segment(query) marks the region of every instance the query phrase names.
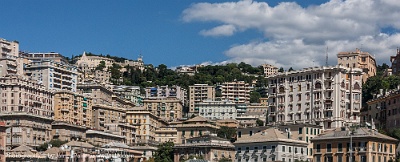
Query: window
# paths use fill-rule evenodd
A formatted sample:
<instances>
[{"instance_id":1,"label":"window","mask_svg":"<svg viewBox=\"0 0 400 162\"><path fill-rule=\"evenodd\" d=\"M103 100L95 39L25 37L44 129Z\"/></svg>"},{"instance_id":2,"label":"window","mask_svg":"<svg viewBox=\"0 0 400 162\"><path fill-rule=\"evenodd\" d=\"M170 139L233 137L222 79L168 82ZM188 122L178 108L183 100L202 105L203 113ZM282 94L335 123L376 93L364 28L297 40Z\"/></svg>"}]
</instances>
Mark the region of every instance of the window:
<instances>
[{"instance_id":1,"label":"window","mask_svg":"<svg viewBox=\"0 0 400 162\"><path fill-rule=\"evenodd\" d=\"M308 144L309 140L308 136L306 136L306 137L306 141Z\"/></svg>"},{"instance_id":2,"label":"window","mask_svg":"<svg viewBox=\"0 0 400 162\"><path fill-rule=\"evenodd\" d=\"M263 150L264 152L268 149L267 148L266 146L263 146Z\"/></svg>"},{"instance_id":3,"label":"window","mask_svg":"<svg viewBox=\"0 0 400 162\"><path fill-rule=\"evenodd\" d=\"M320 152L320 144L317 144L316 147L317 151L316 149L316 152Z\"/></svg>"},{"instance_id":4,"label":"window","mask_svg":"<svg viewBox=\"0 0 400 162\"><path fill-rule=\"evenodd\" d=\"M249 134L251 135L249 136L252 136L253 132L251 130Z\"/></svg>"},{"instance_id":5,"label":"window","mask_svg":"<svg viewBox=\"0 0 400 162\"><path fill-rule=\"evenodd\" d=\"M282 146L282 152L285 152L285 146Z\"/></svg>"},{"instance_id":6,"label":"window","mask_svg":"<svg viewBox=\"0 0 400 162\"><path fill-rule=\"evenodd\" d=\"M303 129L304 128L299 128L299 134L303 134L303 131L302 133Z\"/></svg>"},{"instance_id":7,"label":"window","mask_svg":"<svg viewBox=\"0 0 400 162\"><path fill-rule=\"evenodd\" d=\"M282 158L282 161L285 162L285 158Z\"/></svg>"},{"instance_id":8,"label":"window","mask_svg":"<svg viewBox=\"0 0 400 162\"><path fill-rule=\"evenodd\" d=\"M258 152L258 147L254 147L254 152Z\"/></svg>"},{"instance_id":9,"label":"window","mask_svg":"<svg viewBox=\"0 0 400 162\"><path fill-rule=\"evenodd\" d=\"M342 143L338 143L338 152L342 152L343 151L342 148L342 146L343 148Z\"/></svg>"},{"instance_id":10,"label":"window","mask_svg":"<svg viewBox=\"0 0 400 162\"><path fill-rule=\"evenodd\" d=\"M238 134L238 138L241 138L241 132L239 130Z\"/></svg>"},{"instance_id":11,"label":"window","mask_svg":"<svg viewBox=\"0 0 400 162\"><path fill-rule=\"evenodd\" d=\"M238 153L241 153L241 147L240 147L237 149Z\"/></svg>"},{"instance_id":12,"label":"window","mask_svg":"<svg viewBox=\"0 0 400 162\"><path fill-rule=\"evenodd\" d=\"M275 151L275 147L277 146L271 146L271 152L274 152Z\"/></svg>"},{"instance_id":13,"label":"window","mask_svg":"<svg viewBox=\"0 0 400 162\"><path fill-rule=\"evenodd\" d=\"M306 134L308 134L309 130L308 132L308 128L306 128Z\"/></svg>"},{"instance_id":14,"label":"window","mask_svg":"<svg viewBox=\"0 0 400 162\"><path fill-rule=\"evenodd\" d=\"M342 162L342 157L343 156L339 155L337 157L337 162Z\"/></svg>"},{"instance_id":15,"label":"window","mask_svg":"<svg viewBox=\"0 0 400 162\"><path fill-rule=\"evenodd\" d=\"M292 152L292 148L290 147L288 147L289 151L290 154Z\"/></svg>"},{"instance_id":16,"label":"window","mask_svg":"<svg viewBox=\"0 0 400 162\"><path fill-rule=\"evenodd\" d=\"M327 152L332 152L332 144L327 144Z\"/></svg>"}]
</instances>

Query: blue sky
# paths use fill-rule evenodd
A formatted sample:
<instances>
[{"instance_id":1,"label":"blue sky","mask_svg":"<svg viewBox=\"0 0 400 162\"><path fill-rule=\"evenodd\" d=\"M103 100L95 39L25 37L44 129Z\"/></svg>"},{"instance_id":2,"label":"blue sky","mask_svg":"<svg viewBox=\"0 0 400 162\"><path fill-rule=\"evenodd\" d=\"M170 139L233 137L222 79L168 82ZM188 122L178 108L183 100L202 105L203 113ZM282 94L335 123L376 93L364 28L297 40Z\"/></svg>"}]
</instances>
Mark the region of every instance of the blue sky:
<instances>
[{"instance_id":1,"label":"blue sky","mask_svg":"<svg viewBox=\"0 0 400 162\"><path fill-rule=\"evenodd\" d=\"M172 0L147 1L143 0L133 1L124 0L118 1L100 0L92 1L53 1L49 0L31 1L13 1L5 0L0 7L2 12L0 30L0 37L9 40L19 40L21 50L31 52L58 52L66 56L78 55L84 51L100 54L107 54L135 59L142 53L146 64L158 65L163 63L170 67L198 64L202 63L213 64L244 61L255 66L264 63L273 64L277 66L301 68L310 65L310 61L316 64L324 64L326 45L330 48L330 64L335 64L335 53L342 51L351 51L363 44L363 49L371 53L377 54L378 63L389 60L389 56L394 54L395 49L399 44L398 30L400 25L393 22L399 15L395 7L391 2L395 0L381 0L377 2L370 0L336 1L325 1L320 0L291 2L283 1L206 1ZM363 2L360 7L367 8L386 8L385 13L364 12L378 18L367 19L361 16L355 16L349 11L358 8L354 5L355 1ZM377 44L387 44L383 47L370 47ZM324 12L332 8L332 13ZM386 13L393 11L390 16ZM383 14L385 18L379 19ZM368 6L362 6L365 2Z\"/></svg>"}]
</instances>

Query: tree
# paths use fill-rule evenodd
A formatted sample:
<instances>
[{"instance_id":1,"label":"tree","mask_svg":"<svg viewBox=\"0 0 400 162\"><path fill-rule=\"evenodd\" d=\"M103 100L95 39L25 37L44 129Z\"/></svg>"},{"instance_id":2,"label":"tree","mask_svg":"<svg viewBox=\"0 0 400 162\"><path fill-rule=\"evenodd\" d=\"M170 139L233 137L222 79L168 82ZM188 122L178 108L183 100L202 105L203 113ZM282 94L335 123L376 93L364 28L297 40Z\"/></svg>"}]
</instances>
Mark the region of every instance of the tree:
<instances>
[{"instance_id":1,"label":"tree","mask_svg":"<svg viewBox=\"0 0 400 162\"><path fill-rule=\"evenodd\" d=\"M250 103L259 103L260 102L259 98L261 98L261 94L260 93L256 91L252 91L250 94Z\"/></svg>"},{"instance_id":2,"label":"tree","mask_svg":"<svg viewBox=\"0 0 400 162\"><path fill-rule=\"evenodd\" d=\"M288 72L293 71L295 70L291 67L288 69Z\"/></svg>"},{"instance_id":3,"label":"tree","mask_svg":"<svg viewBox=\"0 0 400 162\"><path fill-rule=\"evenodd\" d=\"M97 70L104 70L104 69L106 66L105 61L100 61L99 65L94 69Z\"/></svg>"},{"instance_id":4,"label":"tree","mask_svg":"<svg viewBox=\"0 0 400 162\"><path fill-rule=\"evenodd\" d=\"M264 126L264 121L263 121L259 119L257 119L256 122L257 126Z\"/></svg>"},{"instance_id":5,"label":"tree","mask_svg":"<svg viewBox=\"0 0 400 162\"><path fill-rule=\"evenodd\" d=\"M221 126L219 130L217 132L217 136L223 138L230 140L232 140L232 138L235 138L236 134L236 130L237 129L224 126Z\"/></svg>"},{"instance_id":6,"label":"tree","mask_svg":"<svg viewBox=\"0 0 400 162\"><path fill-rule=\"evenodd\" d=\"M279 72L284 72L284 70L282 66L278 71Z\"/></svg>"},{"instance_id":7,"label":"tree","mask_svg":"<svg viewBox=\"0 0 400 162\"><path fill-rule=\"evenodd\" d=\"M158 162L173 162L174 157L173 153L173 149L174 143L172 142L165 142L158 145L158 148L154 155L154 160Z\"/></svg>"},{"instance_id":8,"label":"tree","mask_svg":"<svg viewBox=\"0 0 400 162\"><path fill-rule=\"evenodd\" d=\"M46 151L48 149L49 145L49 144L53 147L59 147L64 144L68 142L66 141L62 141L58 139L54 139L41 145L37 147L36 146L36 150L41 151Z\"/></svg>"}]
</instances>

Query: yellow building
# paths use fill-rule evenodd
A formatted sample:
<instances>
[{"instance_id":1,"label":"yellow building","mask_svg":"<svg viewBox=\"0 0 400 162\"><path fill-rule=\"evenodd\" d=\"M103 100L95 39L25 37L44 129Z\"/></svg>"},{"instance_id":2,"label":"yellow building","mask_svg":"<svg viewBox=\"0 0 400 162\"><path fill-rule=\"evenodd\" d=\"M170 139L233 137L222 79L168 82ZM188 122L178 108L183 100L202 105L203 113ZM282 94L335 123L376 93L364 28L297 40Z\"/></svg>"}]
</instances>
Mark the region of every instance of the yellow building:
<instances>
[{"instance_id":1,"label":"yellow building","mask_svg":"<svg viewBox=\"0 0 400 162\"><path fill-rule=\"evenodd\" d=\"M147 98L143 100L143 106L153 114L161 119L169 121L174 121L182 118L182 114L183 106L181 101L177 98L172 97L169 97L165 98Z\"/></svg>"},{"instance_id":2,"label":"yellow building","mask_svg":"<svg viewBox=\"0 0 400 162\"><path fill-rule=\"evenodd\" d=\"M177 143L185 143L186 139L195 137L199 137L203 135L209 133L207 134L215 133L220 127L211 122L205 118L200 116L198 116L193 118L186 121L174 123L177 125L175 125L177 130Z\"/></svg>"},{"instance_id":3,"label":"yellow building","mask_svg":"<svg viewBox=\"0 0 400 162\"><path fill-rule=\"evenodd\" d=\"M216 94L215 88L214 86L210 86L206 84L195 84L191 86L189 86L189 116L192 114L197 114L198 116L199 110L199 109L194 107L196 104L206 100L215 100L215 92Z\"/></svg>"},{"instance_id":4,"label":"yellow building","mask_svg":"<svg viewBox=\"0 0 400 162\"><path fill-rule=\"evenodd\" d=\"M376 130L363 127L346 129L347 128L343 127L332 131L326 132L319 136L312 139L313 147L313 161L318 162L342 162L346 161L369 162L378 162L380 161L385 162L392 159L396 159L396 148L398 140L388 136L378 133Z\"/></svg>"},{"instance_id":5,"label":"yellow building","mask_svg":"<svg viewBox=\"0 0 400 162\"><path fill-rule=\"evenodd\" d=\"M366 82L368 78L376 75L376 64L375 57L373 57L370 53L361 51L360 49L356 48L356 51L350 52L341 52L337 54L338 60L338 64L350 68L358 68L363 69L364 74L362 79L364 83Z\"/></svg>"},{"instance_id":6,"label":"yellow building","mask_svg":"<svg viewBox=\"0 0 400 162\"><path fill-rule=\"evenodd\" d=\"M169 142L177 143L177 131L175 127L169 126L163 126L161 127L156 129L155 132L155 140L160 143Z\"/></svg>"},{"instance_id":7,"label":"yellow building","mask_svg":"<svg viewBox=\"0 0 400 162\"><path fill-rule=\"evenodd\" d=\"M136 108L131 108L127 110L126 114L127 114L126 120L128 124L136 126L136 135L137 139L136 140L136 144L152 145L156 145L157 144L156 137L156 133L155 133L157 128L161 127L158 117L154 115L143 107L134 107Z\"/></svg>"}]
</instances>

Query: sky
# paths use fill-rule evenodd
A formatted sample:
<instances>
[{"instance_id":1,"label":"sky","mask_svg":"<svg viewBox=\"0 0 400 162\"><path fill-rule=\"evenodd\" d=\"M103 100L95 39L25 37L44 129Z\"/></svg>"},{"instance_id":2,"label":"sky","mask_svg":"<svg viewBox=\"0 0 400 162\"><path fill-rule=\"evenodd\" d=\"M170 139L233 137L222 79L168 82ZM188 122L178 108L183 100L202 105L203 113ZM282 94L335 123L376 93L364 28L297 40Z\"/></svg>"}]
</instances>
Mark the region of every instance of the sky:
<instances>
[{"instance_id":1,"label":"sky","mask_svg":"<svg viewBox=\"0 0 400 162\"><path fill-rule=\"evenodd\" d=\"M267 63L279 67L299 69L307 67L325 65L327 53L329 65L337 65L336 53L344 51L354 51L358 48L375 56L378 65L389 62L390 55L396 55L396 50L400 45L400 9L400 4L395 0L303 0L288 1L280 0L257 1L245 0L239 1L217 0L121 0L117 1L105 0L58 0L20 1L4 0L0 6L1 15L0 20L0 38L20 41L20 51L31 52L58 52L65 56L80 55L83 51L99 54L108 54L136 60L141 54L145 63L155 65L164 64L171 68L183 65L208 64L216 65L234 62L238 63L243 62L256 66Z\"/></svg>"}]
</instances>

